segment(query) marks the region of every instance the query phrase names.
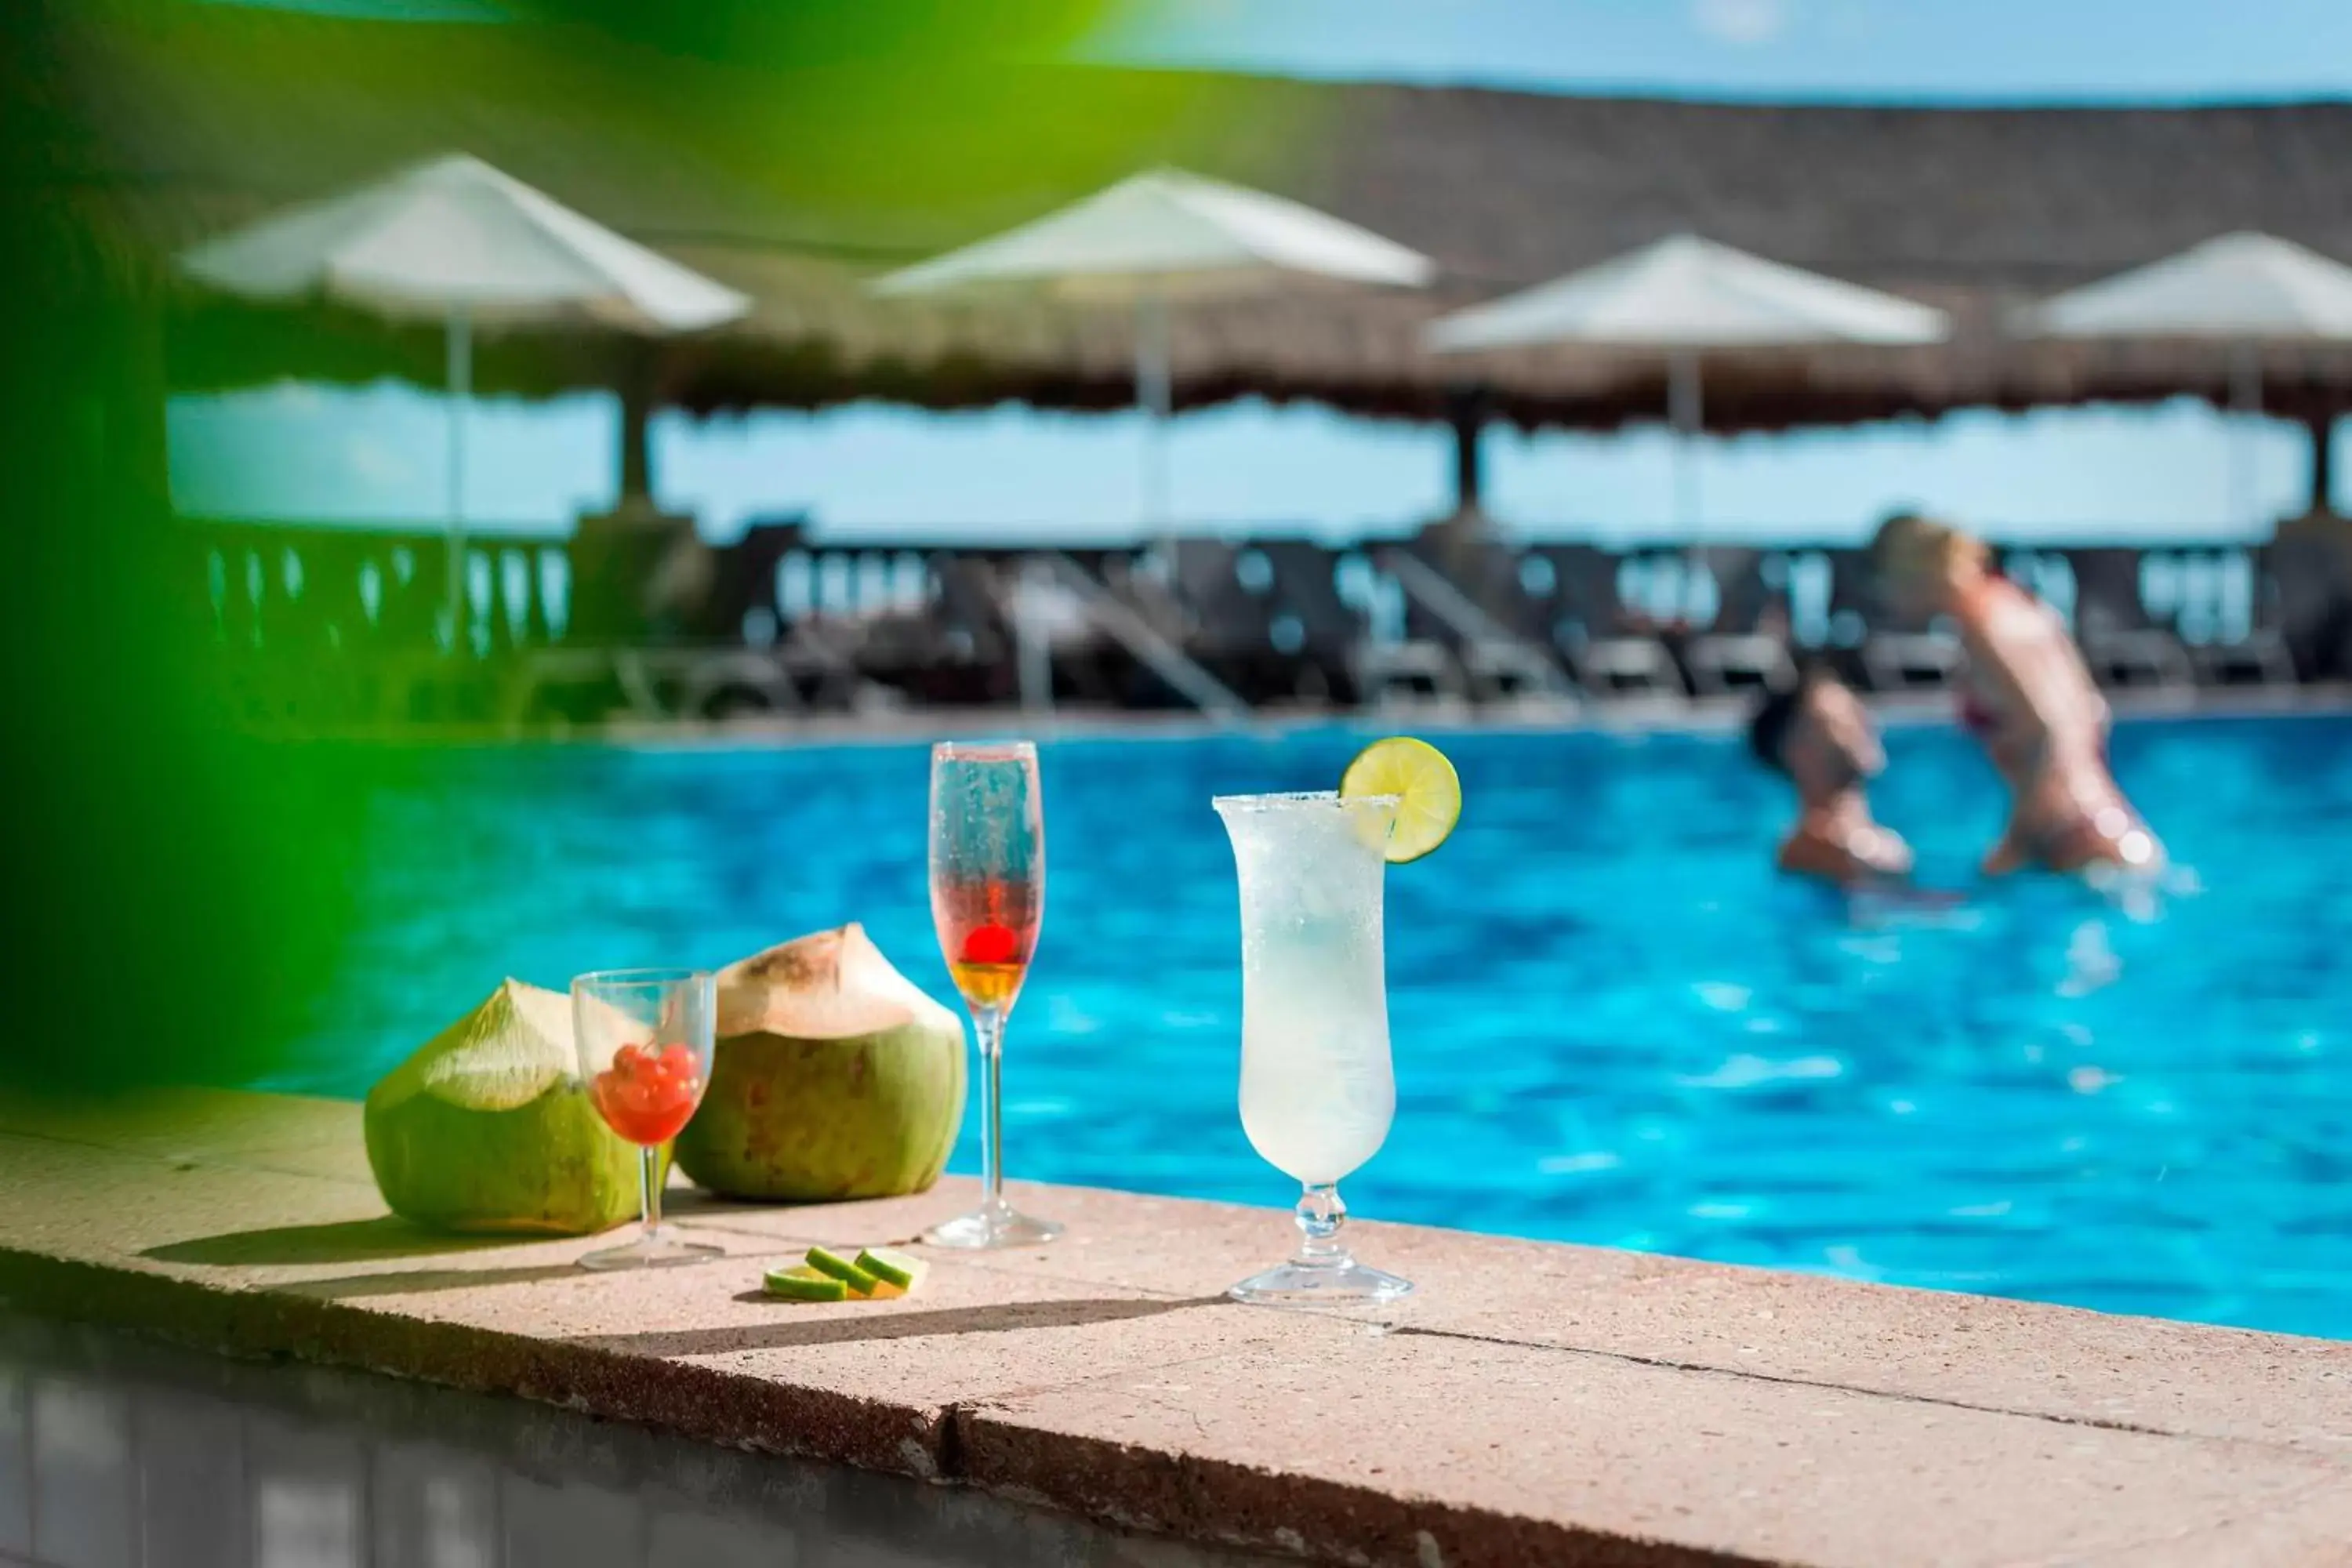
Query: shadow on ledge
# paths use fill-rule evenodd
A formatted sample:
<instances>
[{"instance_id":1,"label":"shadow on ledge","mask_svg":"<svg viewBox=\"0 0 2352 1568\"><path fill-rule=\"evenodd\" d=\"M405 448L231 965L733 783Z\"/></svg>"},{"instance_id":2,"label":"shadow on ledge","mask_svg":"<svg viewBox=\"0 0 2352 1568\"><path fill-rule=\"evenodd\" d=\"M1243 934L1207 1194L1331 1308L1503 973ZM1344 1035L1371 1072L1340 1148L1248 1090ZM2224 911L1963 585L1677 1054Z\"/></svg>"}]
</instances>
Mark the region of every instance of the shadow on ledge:
<instances>
[{"instance_id":1,"label":"shadow on ledge","mask_svg":"<svg viewBox=\"0 0 2352 1568\"><path fill-rule=\"evenodd\" d=\"M1219 1296L1178 1300L1094 1299L1024 1302L922 1311L880 1312L746 1328L647 1331L643 1333L581 1336L569 1342L606 1350L666 1358L905 1338L1073 1327L1153 1316L1198 1308L1233 1305L1226 1297ZM794 1310L792 1305L757 1290L736 1295L735 1300Z\"/></svg>"},{"instance_id":2,"label":"shadow on ledge","mask_svg":"<svg viewBox=\"0 0 2352 1568\"><path fill-rule=\"evenodd\" d=\"M487 1269L429 1269L365 1274L291 1282L272 1288L276 1292L327 1300L343 1300L384 1296L420 1294L580 1277L583 1271L575 1262Z\"/></svg>"},{"instance_id":3,"label":"shadow on ledge","mask_svg":"<svg viewBox=\"0 0 2352 1568\"><path fill-rule=\"evenodd\" d=\"M219 1267L354 1263L465 1252L552 1238L536 1235L463 1236L435 1233L391 1215L367 1220L278 1227L229 1233L162 1245L144 1250L140 1256L157 1261Z\"/></svg>"}]
</instances>

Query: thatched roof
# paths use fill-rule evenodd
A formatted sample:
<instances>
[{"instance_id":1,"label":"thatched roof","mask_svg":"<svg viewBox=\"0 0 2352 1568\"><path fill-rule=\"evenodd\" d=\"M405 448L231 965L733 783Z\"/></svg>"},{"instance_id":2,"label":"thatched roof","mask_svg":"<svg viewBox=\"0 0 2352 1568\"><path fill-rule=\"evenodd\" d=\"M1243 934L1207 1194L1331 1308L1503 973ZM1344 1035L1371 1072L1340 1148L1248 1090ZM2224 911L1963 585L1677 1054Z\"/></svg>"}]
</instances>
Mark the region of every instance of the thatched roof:
<instances>
[{"instance_id":1,"label":"thatched roof","mask_svg":"<svg viewBox=\"0 0 2352 1568\"><path fill-rule=\"evenodd\" d=\"M1598 426L1657 414L1664 373L1639 356L1546 353L1463 361L1423 353L1419 328L1438 311L1542 280L1680 229L1947 307L1960 325L1950 346L1709 359L1706 416L1717 429L1855 420L1968 406L2224 394L2224 355L2198 346L2015 343L1997 330L2014 305L2242 226L2264 229L2352 258L2352 103L2180 109L1977 110L1698 104L1034 65L889 86L888 115L873 112L877 82L851 65L790 72L651 55L605 38L535 27L368 23L225 6L193 6L169 19L71 32L62 75L94 134L60 172L76 201L156 254L259 213L454 147L478 153L592 216L755 296L745 323L664 351L666 394L688 406L813 405L872 395L948 407L1014 398L1063 407L1121 407L1132 398L1129 321L1059 307L875 300L865 279L1047 210L1148 163L1167 162L1293 195L1435 257L1444 279L1425 295L1318 289L1182 309L1175 325L1176 401L1188 406L1255 393L1388 416L1434 417L1462 382L1489 383L1502 416ZM174 375L191 385L284 374L438 375L435 343L329 310L283 316L183 300L173 328ZM2352 350L2275 348L2265 354L2268 406L2299 416L2352 405ZM481 382L535 393L606 380L612 364L595 344L514 342L486 350Z\"/></svg>"}]
</instances>

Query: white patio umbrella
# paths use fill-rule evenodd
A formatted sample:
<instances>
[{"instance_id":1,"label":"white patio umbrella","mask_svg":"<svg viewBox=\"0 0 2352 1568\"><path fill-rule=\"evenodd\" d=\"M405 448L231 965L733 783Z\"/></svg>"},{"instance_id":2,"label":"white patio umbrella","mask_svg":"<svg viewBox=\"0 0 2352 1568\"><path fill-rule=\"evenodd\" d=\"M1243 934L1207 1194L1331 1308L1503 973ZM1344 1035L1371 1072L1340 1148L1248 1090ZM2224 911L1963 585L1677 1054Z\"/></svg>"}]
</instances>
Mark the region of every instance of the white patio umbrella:
<instances>
[{"instance_id":1,"label":"white patio umbrella","mask_svg":"<svg viewBox=\"0 0 2352 1568\"><path fill-rule=\"evenodd\" d=\"M2127 338L2200 341L2226 345L2231 353L2231 406L2249 426L2262 402L2260 346L2264 342L2352 340L2352 268L2293 242L2263 233L2239 232L2214 237L2179 254L2046 300L2028 313L2026 327L2040 335L2064 338ZM2231 445L2231 506L2249 521L2254 509L2250 429Z\"/></svg>"},{"instance_id":2,"label":"white patio umbrella","mask_svg":"<svg viewBox=\"0 0 2352 1568\"><path fill-rule=\"evenodd\" d=\"M393 317L445 321L448 387L448 610L453 640L463 625L465 407L470 395L473 327L572 324L651 335L692 331L733 319L749 308L747 298L630 241L474 157L459 154L417 165L345 195L289 210L192 248L182 259L192 274L227 291L262 299L331 298Z\"/></svg>"},{"instance_id":3,"label":"white patio umbrella","mask_svg":"<svg viewBox=\"0 0 2352 1568\"><path fill-rule=\"evenodd\" d=\"M1946 313L1916 302L1769 260L1690 235L1679 235L1522 292L1449 315L1428 328L1427 346L1448 353L1568 342L1664 352L1668 362L1670 420L1682 437L1676 460L1676 506L1680 525L1696 542L1699 503L1692 438L1703 426L1701 357L1706 351L1843 342L1910 346L1941 341L1949 331Z\"/></svg>"},{"instance_id":4,"label":"white patio umbrella","mask_svg":"<svg viewBox=\"0 0 2352 1568\"><path fill-rule=\"evenodd\" d=\"M1170 410L1169 307L1179 300L1265 289L1286 279L1319 279L1362 284L1421 287L1432 280L1435 266L1426 258L1360 227L1293 201L1170 168L1135 175L1036 220L880 279L876 291L894 295L997 289L1039 292L1075 301L1133 306L1137 313L1136 400L1149 416L1143 460L1143 521L1149 532L1166 521L1164 432Z\"/></svg>"}]
</instances>

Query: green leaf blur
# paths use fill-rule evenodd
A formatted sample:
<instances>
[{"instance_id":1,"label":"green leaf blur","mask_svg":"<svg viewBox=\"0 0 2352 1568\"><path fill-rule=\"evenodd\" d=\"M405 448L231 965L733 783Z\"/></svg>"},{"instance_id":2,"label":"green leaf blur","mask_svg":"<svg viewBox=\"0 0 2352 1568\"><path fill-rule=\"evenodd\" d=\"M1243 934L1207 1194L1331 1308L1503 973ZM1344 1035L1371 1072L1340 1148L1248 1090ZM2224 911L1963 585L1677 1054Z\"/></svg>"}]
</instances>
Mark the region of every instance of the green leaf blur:
<instances>
[{"instance_id":1,"label":"green leaf blur","mask_svg":"<svg viewBox=\"0 0 2352 1568\"><path fill-rule=\"evenodd\" d=\"M404 768L400 750L256 728L215 681L203 577L171 514L162 420L168 389L305 374L438 381L431 337L304 313L244 311L202 300L172 271L175 250L219 226L454 146L473 151L656 243L709 221L790 249L884 263L957 240L1213 137L1290 150L1306 143L1228 123L1218 78L1092 71L1059 62L1100 20L1101 4L807 3L646 4L644 0L510 0L504 23L394 22L269 8L129 0L25 0L0 22L0 466L11 603L0 624L12 683L4 852L16 925L0 1077L49 1086L239 1080L264 1075L325 1006L362 893L370 799ZM502 384L525 392L594 380L594 363L533 372L518 361Z\"/></svg>"}]
</instances>

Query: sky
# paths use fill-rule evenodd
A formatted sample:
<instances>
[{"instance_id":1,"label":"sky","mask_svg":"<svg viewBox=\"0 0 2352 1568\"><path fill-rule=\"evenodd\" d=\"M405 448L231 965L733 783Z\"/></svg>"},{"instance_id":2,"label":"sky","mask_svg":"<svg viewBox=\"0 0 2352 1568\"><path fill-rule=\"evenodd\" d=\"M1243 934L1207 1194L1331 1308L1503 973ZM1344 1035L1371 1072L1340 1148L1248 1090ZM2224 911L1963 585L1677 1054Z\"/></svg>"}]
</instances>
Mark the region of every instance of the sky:
<instances>
[{"instance_id":1,"label":"sky","mask_svg":"<svg viewBox=\"0 0 2352 1568\"><path fill-rule=\"evenodd\" d=\"M2346 96L2352 89L2352 7L2338 0L1147 0L1122 12L1095 47L1105 57L1338 78L1464 83L1549 90L1662 91L1679 95L1971 101L2126 100Z\"/></svg>"},{"instance_id":2,"label":"sky","mask_svg":"<svg viewBox=\"0 0 2352 1568\"><path fill-rule=\"evenodd\" d=\"M1101 59L1331 77L1689 96L1908 101L2116 101L2352 97L2351 0L1143 0L1117 16L1088 48ZM2299 429L2221 416L2185 402L2153 410L2054 410L1701 443L1683 453L1655 426L1609 437L1488 435L1488 510L1527 534L1634 538L1675 532L1674 463L1697 465L1703 529L1722 536L1854 539L1896 505L1929 506L2014 537L2174 537L2250 532L2261 519L2301 509L2306 445ZM657 489L722 541L756 518L804 514L826 532L921 538L1116 538L1134 532L1143 430L1136 416L1072 416L1010 409L942 416L862 405L828 413L656 424ZM410 389L281 386L174 401L170 418L174 493L188 513L428 524L444 511L446 424L441 400ZM1246 403L1182 416L1170 436L1172 514L1185 526L1352 535L1402 531L1447 509L1451 456L1441 430ZM615 410L601 396L541 405L486 401L470 413L467 512L484 526L553 531L612 498ZM381 13L426 0L307 0Z\"/></svg>"}]
</instances>

